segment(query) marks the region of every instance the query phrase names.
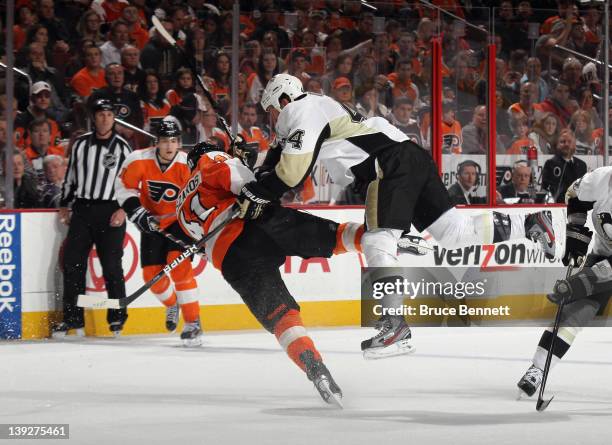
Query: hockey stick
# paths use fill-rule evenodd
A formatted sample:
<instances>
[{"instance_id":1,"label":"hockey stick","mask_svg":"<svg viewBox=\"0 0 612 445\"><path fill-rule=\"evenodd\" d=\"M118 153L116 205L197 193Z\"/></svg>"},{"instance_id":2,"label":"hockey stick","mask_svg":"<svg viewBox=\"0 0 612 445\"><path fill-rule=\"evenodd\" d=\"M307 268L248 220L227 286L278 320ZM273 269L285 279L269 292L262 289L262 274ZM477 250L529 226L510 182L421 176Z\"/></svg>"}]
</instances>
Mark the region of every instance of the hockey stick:
<instances>
[{"instance_id":1,"label":"hockey stick","mask_svg":"<svg viewBox=\"0 0 612 445\"><path fill-rule=\"evenodd\" d=\"M549 374L556 338L559 330L563 309L566 301L561 301L557 310L556 316L553 328L551 343L550 347L547 352L547 355L543 372L542 382L540 388L538 398L536 405L536 409L539 413L545 410L554 398L554 394L550 399L546 400L544 398L544 393L548 375ZM566 279L567 279L571 276L574 265L573 258L567 268Z\"/></svg>"},{"instance_id":2,"label":"hockey stick","mask_svg":"<svg viewBox=\"0 0 612 445\"><path fill-rule=\"evenodd\" d=\"M219 113L219 108L217 103L205 85L194 64L190 58L188 58L186 54L169 32L163 27L163 25L157 16L153 15L151 18L153 25L158 33L162 37L181 54L194 74L199 85L202 89L206 97L216 113L217 117L217 124L226 134L229 138L231 144L233 144L235 140L226 121Z\"/></svg>"},{"instance_id":3,"label":"hockey stick","mask_svg":"<svg viewBox=\"0 0 612 445\"><path fill-rule=\"evenodd\" d=\"M238 217L239 213L237 208L222 222L196 243L190 246L185 250L175 260L168 264L156 275L132 294L126 297L118 299L109 299L102 296L97 296L85 294L79 294L77 302L77 306L91 308L97 308L118 309L126 307L143 294L162 278L173 270L183 261L199 251L205 244L209 240L214 236L229 223Z\"/></svg>"}]
</instances>

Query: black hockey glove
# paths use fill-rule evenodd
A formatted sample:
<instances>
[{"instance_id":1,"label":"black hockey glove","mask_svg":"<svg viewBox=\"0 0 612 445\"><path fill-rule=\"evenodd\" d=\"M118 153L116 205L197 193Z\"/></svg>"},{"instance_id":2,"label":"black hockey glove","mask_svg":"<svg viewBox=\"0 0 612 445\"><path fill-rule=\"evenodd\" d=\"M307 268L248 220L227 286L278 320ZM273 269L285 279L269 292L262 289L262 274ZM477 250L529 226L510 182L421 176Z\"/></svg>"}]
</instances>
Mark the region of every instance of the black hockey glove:
<instances>
[{"instance_id":1,"label":"black hockey glove","mask_svg":"<svg viewBox=\"0 0 612 445\"><path fill-rule=\"evenodd\" d=\"M567 224L566 229L566 244L565 253L562 259L563 265L568 266L571 260L573 259L575 264L579 264L579 258L586 256L589 244L594 233L586 227L573 224Z\"/></svg>"},{"instance_id":2,"label":"black hockey glove","mask_svg":"<svg viewBox=\"0 0 612 445\"><path fill-rule=\"evenodd\" d=\"M148 233L154 233L158 231L159 227L158 222L154 216L147 210L143 207L139 207L129 216L129 220L133 222L138 228L141 232Z\"/></svg>"},{"instance_id":3,"label":"black hockey glove","mask_svg":"<svg viewBox=\"0 0 612 445\"><path fill-rule=\"evenodd\" d=\"M555 304L568 303L581 299L587 298L612 291L612 266L608 259L604 259L590 267L585 267L576 274L566 279L558 280L555 284L552 294L547 295L548 299Z\"/></svg>"},{"instance_id":4,"label":"black hockey glove","mask_svg":"<svg viewBox=\"0 0 612 445\"><path fill-rule=\"evenodd\" d=\"M238 198L237 203L240 210L239 218L244 219L256 219L261 216L266 206L270 204L273 198L272 196L255 181L253 181L244 185Z\"/></svg>"}]
</instances>

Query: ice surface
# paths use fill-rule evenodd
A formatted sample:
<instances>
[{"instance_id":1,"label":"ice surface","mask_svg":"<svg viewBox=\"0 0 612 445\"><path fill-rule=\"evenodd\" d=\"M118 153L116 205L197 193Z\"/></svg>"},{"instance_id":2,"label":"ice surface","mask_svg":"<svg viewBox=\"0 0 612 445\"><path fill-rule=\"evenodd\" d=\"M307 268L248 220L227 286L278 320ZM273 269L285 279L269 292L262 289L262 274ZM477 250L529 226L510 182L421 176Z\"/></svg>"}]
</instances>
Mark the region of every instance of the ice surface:
<instances>
[{"instance_id":1,"label":"ice surface","mask_svg":"<svg viewBox=\"0 0 612 445\"><path fill-rule=\"evenodd\" d=\"M369 444L399 443L412 445L433 444L523 444L612 444L612 329L586 328L578 337L563 363L552 371L547 393L556 397L544 414L535 412L535 399L516 401L516 383L527 367L542 329L530 328L416 328L415 333L416 354L377 361L363 361L358 342L375 331L366 329L339 329L311 330L311 334L345 396L343 412L325 405L301 371L283 353L272 335L263 332L221 333L207 334L203 348L184 349L176 336L134 337L114 339L72 339L61 342L53 341L0 343L0 423L70 423L70 444L163 444L167 445L218 444Z\"/></svg>"}]
</instances>

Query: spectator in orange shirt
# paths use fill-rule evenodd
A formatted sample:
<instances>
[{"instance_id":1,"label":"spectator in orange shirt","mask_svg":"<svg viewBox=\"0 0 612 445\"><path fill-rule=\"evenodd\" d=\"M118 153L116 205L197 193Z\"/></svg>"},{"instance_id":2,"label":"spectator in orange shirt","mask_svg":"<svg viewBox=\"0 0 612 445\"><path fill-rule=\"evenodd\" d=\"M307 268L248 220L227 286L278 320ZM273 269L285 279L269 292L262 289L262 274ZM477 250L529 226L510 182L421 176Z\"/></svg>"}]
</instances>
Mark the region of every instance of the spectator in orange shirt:
<instances>
[{"instance_id":1,"label":"spectator in orange shirt","mask_svg":"<svg viewBox=\"0 0 612 445\"><path fill-rule=\"evenodd\" d=\"M128 3L118 0L104 0L101 4L106 16L106 22L110 23L114 22L120 18L122 14L123 9L127 7Z\"/></svg>"},{"instance_id":2,"label":"spectator in orange shirt","mask_svg":"<svg viewBox=\"0 0 612 445\"><path fill-rule=\"evenodd\" d=\"M122 10L121 17L128 27L129 41L141 51L149 40L149 33L140 24L140 18L136 6L128 5Z\"/></svg>"},{"instance_id":3,"label":"spectator in orange shirt","mask_svg":"<svg viewBox=\"0 0 612 445\"><path fill-rule=\"evenodd\" d=\"M21 49L25 43L27 33L29 29L34 23L35 17L32 12L29 6L22 6L17 9L16 17L18 22L13 26L14 42L14 49L17 51Z\"/></svg>"},{"instance_id":4,"label":"spectator in orange shirt","mask_svg":"<svg viewBox=\"0 0 612 445\"><path fill-rule=\"evenodd\" d=\"M528 122L526 116L519 116L510 119L510 127L514 136L510 143L510 145L506 151L506 154L515 155L527 155L528 147L535 146L535 142L530 138L528 137L529 131Z\"/></svg>"},{"instance_id":5,"label":"spectator in orange shirt","mask_svg":"<svg viewBox=\"0 0 612 445\"><path fill-rule=\"evenodd\" d=\"M455 118L455 103L452 101L447 99L443 99L442 104L442 137L443 141L442 146L442 154L460 154L462 151L462 128L459 122Z\"/></svg>"},{"instance_id":6,"label":"spectator in orange shirt","mask_svg":"<svg viewBox=\"0 0 612 445\"><path fill-rule=\"evenodd\" d=\"M107 85L104 70L101 65L101 52L99 48L93 46L85 50L85 67L80 70L75 74L70 82L70 85L77 95L78 95L83 99L87 99L95 89L99 89L104 87Z\"/></svg>"},{"instance_id":7,"label":"spectator in orange shirt","mask_svg":"<svg viewBox=\"0 0 612 445\"><path fill-rule=\"evenodd\" d=\"M389 74L388 79L393 85L391 89L391 92L393 99L401 97L406 97L410 99L413 104L419 105L420 101L418 87L413 83L412 78L413 68L411 59L402 59L397 62L394 73Z\"/></svg>"},{"instance_id":8,"label":"spectator in orange shirt","mask_svg":"<svg viewBox=\"0 0 612 445\"><path fill-rule=\"evenodd\" d=\"M536 114L540 109L538 104L536 104L538 94L536 85L530 82L526 82L521 85L519 95L519 102L512 104L508 110L510 117L516 119L524 115L527 119L527 126L532 127L536 119Z\"/></svg>"},{"instance_id":9,"label":"spectator in orange shirt","mask_svg":"<svg viewBox=\"0 0 612 445\"><path fill-rule=\"evenodd\" d=\"M239 133L244 139L246 143L252 143L257 144L259 152L265 156L265 152L269 149L269 142L261 129L255 125L257 118L257 105L253 103L247 102L240 108L239 123ZM263 156L259 156L259 159L263 160Z\"/></svg>"},{"instance_id":10,"label":"spectator in orange shirt","mask_svg":"<svg viewBox=\"0 0 612 445\"><path fill-rule=\"evenodd\" d=\"M48 122L51 134L51 140L53 144L58 144L61 137L60 129L57 122L48 116L48 112L51 102L51 86L45 82L36 82L32 87L32 93L30 97L30 104L25 112L19 114L15 120L15 136L17 141L17 145L22 149L26 148L31 142L28 129L32 121L36 119L41 119Z\"/></svg>"},{"instance_id":11,"label":"spectator in orange shirt","mask_svg":"<svg viewBox=\"0 0 612 445\"><path fill-rule=\"evenodd\" d=\"M31 144L25 148L25 154L28 160L31 164L38 175L42 178L43 172L43 165L42 161L45 156L54 154L57 155L64 156L64 148L59 145L53 145L51 142L51 127L45 118L39 118L31 122L29 126L29 132L31 136Z\"/></svg>"},{"instance_id":12,"label":"spectator in orange shirt","mask_svg":"<svg viewBox=\"0 0 612 445\"><path fill-rule=\"evenodd\" d=\"M195 93L195 81L193 73L189 68L181 67L176 73L175 84L174 88L167 91L165 96L168 102L173 106L179 104L185 95Z\"/></svg>"}]
</instances>

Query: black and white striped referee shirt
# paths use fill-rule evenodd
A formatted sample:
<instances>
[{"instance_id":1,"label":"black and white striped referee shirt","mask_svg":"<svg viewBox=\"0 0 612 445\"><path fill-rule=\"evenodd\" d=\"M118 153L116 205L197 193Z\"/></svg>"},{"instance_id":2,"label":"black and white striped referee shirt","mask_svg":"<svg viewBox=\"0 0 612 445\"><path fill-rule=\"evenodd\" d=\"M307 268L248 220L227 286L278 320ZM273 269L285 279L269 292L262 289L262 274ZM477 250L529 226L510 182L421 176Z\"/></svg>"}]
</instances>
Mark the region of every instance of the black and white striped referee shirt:
<instances>
[{"instance_id":1,"label":"black and white striped referee shirt","mask_svg":"<svg viewBox=\"0 0 612 445\"><path fill-rule=\"evenodd\" d=\"M128 142L114 131L110 139L100 140L95 136L95 132L86 133L75 140L70 156L66 174L62 188L62 194L60 203L62 207L66 207L76 199L97 200L116 200L114 187L115 181L125 160L132 150Z\"/></svg>"}]
</instances>

